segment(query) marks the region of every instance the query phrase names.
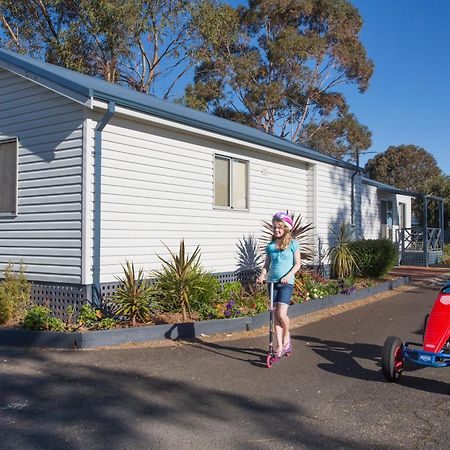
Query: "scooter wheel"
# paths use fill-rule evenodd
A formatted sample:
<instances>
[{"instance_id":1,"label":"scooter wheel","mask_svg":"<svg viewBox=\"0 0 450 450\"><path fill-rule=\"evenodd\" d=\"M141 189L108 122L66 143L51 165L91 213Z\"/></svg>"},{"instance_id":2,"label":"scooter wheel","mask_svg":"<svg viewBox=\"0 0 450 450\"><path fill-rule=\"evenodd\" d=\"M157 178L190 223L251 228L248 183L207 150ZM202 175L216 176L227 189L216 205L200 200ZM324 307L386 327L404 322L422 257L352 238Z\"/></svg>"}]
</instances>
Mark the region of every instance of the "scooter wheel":
<instances>
[{"instance_id":1,"label":"scooter wheel","mask_svg":"<svg viewBox=\"0 0 450 450\"><path fill-rule=\"evenodd\" d=\"M402 373L404 363L403 350L403 346L402 342L398 337L390 336L386 340L383 347L382 356L382 371L385 378L389 381L398 381Z\"/></svg>"},{"instance_id":2,"label":"scooter wheel","mask_svg":"<svg viewBox=\"0 0 450 450\"><path fill-rule=\"evenodd\" d=\"M266 367L268 368L272 368L273 363L272 360L272 356L270 355L268 355L266 361Z\"/></svg>"}]
</instances>

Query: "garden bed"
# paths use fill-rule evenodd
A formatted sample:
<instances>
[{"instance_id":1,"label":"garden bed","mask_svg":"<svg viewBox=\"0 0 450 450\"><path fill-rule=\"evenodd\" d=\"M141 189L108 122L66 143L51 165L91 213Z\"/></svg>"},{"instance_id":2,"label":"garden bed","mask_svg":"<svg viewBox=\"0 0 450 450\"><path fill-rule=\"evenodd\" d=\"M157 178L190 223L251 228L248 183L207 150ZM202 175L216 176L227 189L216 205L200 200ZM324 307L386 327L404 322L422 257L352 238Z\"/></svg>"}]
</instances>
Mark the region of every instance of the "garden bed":
<instances>
[{"instance_id":1,"label":"garden bed","mask_svg":"<svg viewBox=\"0 0 450 450\"><path fill-rule=\"evenodd\" d=\"M144 325L135 327L115 328L109 330L65 332L35 331L18 328L0 328L0 345L59 348L64 349L85 349L109 346L120 345L131 342L142 342L169 339L173 340L191 338L199 338L203 335L255 330L268 324L268 311L251 316L246 316L235 318L176 323L168 323L156 325ZM350 294L346 295L342 294L319 298L295 304L290 307L289 314L292 318L297 317L342 304L366 298L385 291L391 290L410 281L409 277L402 277L382 282L374 286L361 288ZM169 315L165 318L170 321Z\"/></svg>"}]
</instances>

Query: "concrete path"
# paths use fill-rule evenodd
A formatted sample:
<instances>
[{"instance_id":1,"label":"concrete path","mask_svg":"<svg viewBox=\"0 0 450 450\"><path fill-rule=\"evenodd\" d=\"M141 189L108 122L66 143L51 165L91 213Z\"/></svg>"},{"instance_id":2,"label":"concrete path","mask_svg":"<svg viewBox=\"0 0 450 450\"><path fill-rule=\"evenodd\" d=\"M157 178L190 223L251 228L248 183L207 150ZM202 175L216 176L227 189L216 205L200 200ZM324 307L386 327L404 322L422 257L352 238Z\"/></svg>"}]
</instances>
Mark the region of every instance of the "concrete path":
<instances>
[{"instance_id":1,"label":"concrete path","mask_svg":"<svg viewBox=\"0 0 450 450\"><path fill-rule=\"evenodd\" d=\"M406 288L365 302L362 306L352 309L338 307L321 315L321 319L296 328L292 332L294 353L271 369L264 368L267 340L265 335L236 340L226 339L173 344L157 347L143 347L81 351L43 351L0 348L0 448L5 450L50 449L251 449L407 449L416 448L439 449L450 448L450 369L408 368L399 384L385 382L380 371L380 351L387 335L398 335L404 340L420 341L422 323L437 294L436 286Z\"/></svg>"}]
</instances>

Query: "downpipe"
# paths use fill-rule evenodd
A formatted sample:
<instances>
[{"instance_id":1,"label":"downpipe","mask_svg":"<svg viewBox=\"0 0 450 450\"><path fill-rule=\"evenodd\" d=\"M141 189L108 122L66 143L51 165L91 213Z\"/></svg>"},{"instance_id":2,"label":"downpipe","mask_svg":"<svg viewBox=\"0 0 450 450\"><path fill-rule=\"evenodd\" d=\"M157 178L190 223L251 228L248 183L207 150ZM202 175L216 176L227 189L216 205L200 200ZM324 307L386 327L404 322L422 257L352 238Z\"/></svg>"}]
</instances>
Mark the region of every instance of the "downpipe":
<instances>
[{"instance_id":1,"label":"downpipe","mask_svg":"<svg viewBox=\"0 0 450 450\"><path fill-rule=\"evenodd\" d=\"M100 262L101 254L101 241L102 197L102 132L113 116L115 112L115 102L111 101L108 105L108 110L103 116L95 128L94 163L94 205L93 260L93 274L92 297L92 303L97 306L100 306L101 300L100 271L101 272Z\"/></svg>"}]
</instances>

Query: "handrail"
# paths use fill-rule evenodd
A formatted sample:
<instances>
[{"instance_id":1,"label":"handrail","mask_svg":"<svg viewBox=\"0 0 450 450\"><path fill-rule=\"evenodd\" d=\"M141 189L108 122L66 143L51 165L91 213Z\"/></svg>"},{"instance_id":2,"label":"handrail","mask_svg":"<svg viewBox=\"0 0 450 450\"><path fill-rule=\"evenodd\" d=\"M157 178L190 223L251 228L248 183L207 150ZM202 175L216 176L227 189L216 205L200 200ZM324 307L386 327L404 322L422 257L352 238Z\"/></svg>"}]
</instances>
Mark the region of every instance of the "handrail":
<instances>
[{"instance_id":1,"label":"handrail","mask_svg":"<svg viewBox=\"0 0 450 450\"><path fill-rule=\"evenodd\" d=\"M423 227L412 227L410 228L403 228L397 230L396 240L404 251L424 250L424 243L426 243L427 248L429 251L442 250L442 230L439 228L426 228L426 232ZM424 240L424 235L427 238Z\"/></svg>"}]
</instances>

